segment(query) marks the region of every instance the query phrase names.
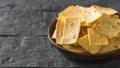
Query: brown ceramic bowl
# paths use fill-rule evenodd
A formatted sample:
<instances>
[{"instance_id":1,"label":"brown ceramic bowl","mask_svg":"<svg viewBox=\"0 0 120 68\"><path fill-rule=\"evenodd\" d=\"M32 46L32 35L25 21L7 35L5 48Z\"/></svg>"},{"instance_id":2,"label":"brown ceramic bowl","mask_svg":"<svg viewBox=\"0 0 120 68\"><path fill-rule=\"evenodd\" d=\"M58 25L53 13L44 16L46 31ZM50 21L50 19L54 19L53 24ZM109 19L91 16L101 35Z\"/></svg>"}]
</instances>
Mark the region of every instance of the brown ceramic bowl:
<instances>
[{"instance_id":1,"label":"brown ceramic bowl","mask_svg":"<svg viewBox=\"0 0 120 68\"><path fill-rule=\"evenodd\" d=\"M55 42L56 41L51 38L55 29L56 23L57 22L55 19L55 21L51 23L48 29L48 35L50 42L51 40L52 45L56 47L63 55L69 59L73 60L82 61L92 61L96 60L94 61L99 60L105 60L118 58L120 54L120 50L116 50L108 53L95 55L89 54L83 54L72 52L67 50L55 43Z\"/></svg>"}]
</instances>

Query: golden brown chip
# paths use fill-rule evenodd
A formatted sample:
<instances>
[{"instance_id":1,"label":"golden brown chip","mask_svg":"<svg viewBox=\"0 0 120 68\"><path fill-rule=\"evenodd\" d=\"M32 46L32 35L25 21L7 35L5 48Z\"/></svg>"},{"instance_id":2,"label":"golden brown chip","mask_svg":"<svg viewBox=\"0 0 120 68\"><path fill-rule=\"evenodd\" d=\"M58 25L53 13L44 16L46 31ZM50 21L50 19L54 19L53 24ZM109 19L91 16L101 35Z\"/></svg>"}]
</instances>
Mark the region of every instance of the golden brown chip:
<instances>
[{"instance_id":1,"label":"golden brown chip","mask_svg":"<svg viewBox=\"0 0 120 68\"><path fill-rule=\"evenodd\" d=\"M117 11L111 8L103 7L101 6L93 5L90 7L76 6L72 5L70 6L64 10L60 12L57 19L57 23L56 28L52 36L52 39L56 39L56 43L59 44L66 49L73 52L79 53L83 53L88 52L92 54L101 54L109 52L115 50L120 49L120 38L117 37L120 37L120 20L118 15L114 15L118 12Z\"/></svg>"},{"instance_id":2,"label":"golden brown chip","mask_svg":"<svg viewBox=\"0 0 120 68\"><path fill-rule=\"evenodd\" d=\"M111 41L109 45L103 47L99 53L100 54L101 54L113 51L119 49L120 49L120 38L115 39L117 40Z\"/></svg>"},{"instance_id":3,"label":"golden brown chip","mask_svg":"<svg viewBox=\"0 0 120 68\"><path fill-rule=\"evenodd\" d=\"M113 37L117 36L120 31L120 20L116 18L109 16L105 14L103 14L101 18L100 18L98 23L93 27L97 32L105 36Z\"/></svg>"},{"instance_id":4,"label":"golden brown chip","mask_svg":"<svg viewBox=\"0 0 120 68\"><path fill-rule=\"evenodd\" d=\"M84 24L81 25L83 26L92 26L95 22L97 20L101 17L101 13L98 12L95 8L91 7L90 8L84 9L83 9L82 13L81 13L85 20Z\"/></svg>"},{"instance_id":5,"label":"golden brown chip","mask_svg":"<svg viewBox=\"0 0 120 68\"><path fill-rule=\"evenodd\" d=\"M80 17L81 18L81 22L84 22L84 19L82 15L81 17L81 8L80 10L79 6L72 6L74 5L70 6L64 10L59 13L59 17L63 16L61 17L73 18Z\"/></svg>"},{"instance_id":6,"label":"golden brown chip","mask_svg":"<svg viewBox=\"0 0 120 68\"><path fill-rule=\"evenodd\" d=\"M59 13L59 16L69 16L67 17L71 16L71 13L72 11L75 7L76 6L72 5L68 7Z\"/></svg>"},{"instance_id":7,"label":"golden brown chip","mask_svg":"<svg viewBox=\"0 0 120 68\"><path fill-rule=\"evenodd\" d=\"M76 43L79 35L80 27L81 23L81 19L79 18L66 18L65 26L64 31L62 44L72 44Z\"/></svg>"},{"instance_id":8,"label":"golden brown chip","mask_svg":"<svg viewBox=\"0 0 120 68\"><path fill-rule=\"evenodd\" d=\"M78 42L81 46L82 47L92 54L96 54L101 50L101 46L95 45L89 45L88 36L89 35L86 35L78 39Z\"/></svg>"},{"instance_id":9,"label":"golden brown chip","mask_svg":"<svg viewBox=\"0 0 120 68\"><path fill-rule=\"evenodd\" d=\"M107 37L103 36L99 34L92 28L88 28L88 35L89 45L108 45L108 42Z\"/></svg>"},{"instance_id":10,"label":"golden brown chip","mask_svg":"<svg viewBox=\"0 0 120 68\"><path fill-rule=\"evenodd\" d=\"M65 18L61 18L57 19L56 34L56 42L57 44L61 44L63 40L63 34L65 23Z\"/></svg>"}]
</instances>

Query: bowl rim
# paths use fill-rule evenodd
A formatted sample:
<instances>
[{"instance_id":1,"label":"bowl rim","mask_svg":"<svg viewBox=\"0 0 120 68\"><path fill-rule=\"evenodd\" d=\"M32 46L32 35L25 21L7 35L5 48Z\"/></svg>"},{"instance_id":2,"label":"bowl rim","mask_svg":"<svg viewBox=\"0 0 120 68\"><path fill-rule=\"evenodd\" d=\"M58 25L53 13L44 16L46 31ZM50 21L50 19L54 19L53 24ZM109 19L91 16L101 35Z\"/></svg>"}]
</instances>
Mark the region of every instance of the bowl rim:
<instances>
[{"instance_id":1,"label":"bowl rim","mask_svg":"<svg viewBox=\"0 0 120 68\"><path fill-rule=\"evenodd\" d=\"M47 32L49 40L51 41L54 46L64 51L75 54L83 56L92 56L97 57L108 56L115 55L116 57L116 53L118 56L120 53L120 49L119 49L105 53L101 54L94 54L96 55L90 54L84 54L71 51L68 50L62 47L54 42L50 35L50 29L52 28L56 28L51 26L53 26L54 23L56 26L57 20L57 19L53 21L52 20L52 24L51 22L48 28L48 31ZM54 29L54 30L55 30L56 29Z\"/></svg>"}]
</instances>

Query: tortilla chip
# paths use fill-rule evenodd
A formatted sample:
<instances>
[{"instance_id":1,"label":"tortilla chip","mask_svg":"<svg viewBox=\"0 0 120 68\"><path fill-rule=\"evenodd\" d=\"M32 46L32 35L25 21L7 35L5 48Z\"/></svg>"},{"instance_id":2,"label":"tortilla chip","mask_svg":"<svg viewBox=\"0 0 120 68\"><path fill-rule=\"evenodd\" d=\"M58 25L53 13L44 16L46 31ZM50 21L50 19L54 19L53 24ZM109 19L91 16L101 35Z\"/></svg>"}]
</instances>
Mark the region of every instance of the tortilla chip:
<instances>
[{"instance_id":1,"label":"tortilla chip","mask_svg":"<svg viewBox=\"0 0 120 68\"><path fill-rule=\"evenodd\" d=\"M102 16L95 8L91 7L87 9L84 9L82 13L81 13L85 20L84 24L81 25L83 26L92 26L95 22L97 20Z\"/></svg>"},{"instance_id":2,"label":"tortilla chip","mask_svg":"<svg viewBox=\"0 0 120 68\"><path fill-rule=\"evenodd\" d=\"M82 47L92 54L96 54L101 50L101 46L95 45L89 45L88 36L89 35L86 35L78 39L78 42L81 46Z\"/></svg>"},{"instance_id":3,"label":"tortilla chip","mask_svg":"<svg viewBox=\"0 0 120 68\"><path fill-rule=\"evenodd\" d=\"M75 44L77 41L79 34L81 22L81 19L79 18L66 18L65 26L64 31L63 39L62 44Z\"/></svg>"},{"instance_id":4,"label":"tortilla chip","mask_svg":"<svg viewBox=\"0 0 120 68\"><path fill-rule=\"evenodd\" d=\"M65 23L65 18L61 18L57 19L56 32L56 42L57 44L61 44L63 40L63 35Z\"/></svg>"},{"instance_id":5,"label":"tortilla chip","mask_svg":"<svg viewBox=\"0 0 120 68\"><path fill-rule=\"evenodd\" d=\"M119 11L113 10L115 9L105 7L94 5L91 6L93 7L102 14L104 14L104 13L108 15L113 15L117 13Z\"/></svg>"},{"instance_id":6,"label":"tortilla chip","mask_svg":"<svg viewBox=\"0 0 120 68\"><path fill-rule=\"evenodd\" d=\"M101 18L100 18L98 23L93 26L93 27L96 31L97 32L105 36L113 37L117 36L120 31L120 20L116 18L109 16L105 14L103 14Z\"/></svg>"},{"instance_id":7,"label":"tortilla chip","mask_svg":"<svg viewBox=\"0 0 120 68\"><path fill-rule=\"evenodd\" d=\"M62 16L69 16L70 14L68 13L72 12L72 11L75 7L76 6L72 5L68 7L62 11L57 15Z\"/></svg>"},{"instance_id":8,"label":"tortilla chip","mask_svg":"<svg viewBox=\"0 0 120 68\"><path fill-rule=\"evenodd\" d=\"M88 28L88 35L89 45L108 45L108 42L107 37L103 36L99 34L92 28Z\"/></svg>"},{"instance_id":9,"label":"tortilla chip","mask_svg":"<svg viewBox=\"0 0 120 68\"><path fill-rule=\"evenodd\" d=\"M120 49L120 38L115 39L117 40L111 41L109 45L103 47L99 53L100 54L106 53L109 52Z\"/></svg>"},{"instance_id":10,"label":"tortilla chip","mask_svg":"<svg viewBox=\"0 0 120 68\"><path fill-rule=\"evenodd\" d=\"M59 17L64 16L62 17L73 18L80 17L82 22L84 22L84 19L82 15L81 17L81 8L80 10L79 6L72 6L74 5L70 6L64 10L59 13Z\"/></svg>"}]
</instances>

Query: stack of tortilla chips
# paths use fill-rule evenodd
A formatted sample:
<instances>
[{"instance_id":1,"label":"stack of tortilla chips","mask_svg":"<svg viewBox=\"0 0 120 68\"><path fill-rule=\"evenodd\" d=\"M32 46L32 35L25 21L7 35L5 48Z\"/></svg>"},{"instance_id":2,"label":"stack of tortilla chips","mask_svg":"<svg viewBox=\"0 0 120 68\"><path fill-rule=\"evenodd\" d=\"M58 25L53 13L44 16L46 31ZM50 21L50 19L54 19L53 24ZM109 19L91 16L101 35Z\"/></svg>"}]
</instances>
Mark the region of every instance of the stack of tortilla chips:
<instances>
[{"instance_id":1,"label":"stack of tortilla chips","mask_svg":"<svg viewBox=\"0 0 120 68\"><path fill-rule=\"evenodd\" d=\"M100 6L94 5L93 5L89 7L85 7L77 5L76 6L72 5L67 8L59 13L57 20L56 28L53 34L52 39L56 39L56 44L58 44L67 49L74 52L81 53L85 53L87 52L93 54L101 54L109 52L115 50L120 49L120 30L120 20L118 15L116 15L118 11L117 11L114 9Z\"/></svg>"}]
</instances>

